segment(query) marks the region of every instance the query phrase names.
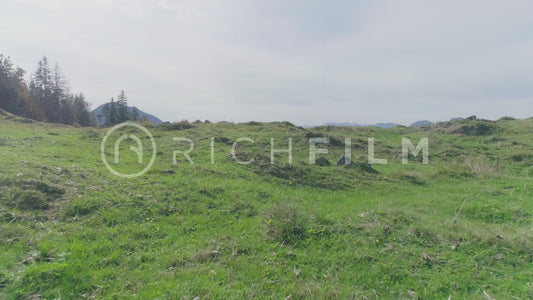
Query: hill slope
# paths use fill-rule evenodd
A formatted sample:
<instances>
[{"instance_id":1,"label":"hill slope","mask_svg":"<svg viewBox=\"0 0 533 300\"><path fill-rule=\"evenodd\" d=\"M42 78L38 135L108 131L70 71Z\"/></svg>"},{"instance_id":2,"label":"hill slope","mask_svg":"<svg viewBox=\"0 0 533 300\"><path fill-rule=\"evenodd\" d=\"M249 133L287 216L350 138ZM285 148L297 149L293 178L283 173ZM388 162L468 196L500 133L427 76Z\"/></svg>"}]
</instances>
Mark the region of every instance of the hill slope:
<instances>
[{"instance_id":1,"label":"hill slope","mask_svg":"<svg viewBox=\"0 0 533 300\"><path fill-rule=\"evenodd\" d=\"M393 123L389 122L385 123L367 124L353 123L346 122L342 123L334 122L329 122L322 125L325 126L336 126L355 127L374 127L387 128L385 129L396 127L396 126L400 126L402 124Z\"/></svg>"},{"instance_id":2,"label":"hill slope","mask_svg":"<svg viewBox=\"0 0 533 300\"><path fill-rule=\"evenodd\" d=\"M0 282L0 298L59 298L66 299L95 298L282 298L396 298L451 299L483 299L485 294L501 299L531 298L533 271L532 195L533 191L533 119L489 122L470 120L442 123L429 127L383 129L378 128L322 127L306 130L287 123L197 124L186 130L170 131L145 123L157 143L157 158L151 169L140 177L126 179L111 174L102 161L99 145L107 130L32 123L0 114ZM409 137L415 146L422 137L429 138L430 154L428 166L411 157L408 165L401 163L401 137ZM119 165L112 162L113 142L106 145L104 153L112 166L125 173L138 170L137 154L128 148L137 144L123 141ZM309 139L313 137L329 137L329 145L316 145L330 151L322 156L332 164L309 165ZM366 165L368 137L375 137L375 156L390 161L385 165ZM276 153L274 165L270 163L272 137L277 149L288 148L289 136L293 142L293 165L288 166L288 154ZM353 165L334 164L343 155L345 137L351 137ZM241 161L256 159L249 165L238 164L231 157L232 142L241 137L253 138L254 143L243 139L233 153ZM174 137L187 137L194 141L194 150L188 154L194 165L183 154L177 153L174 164L173 152L190 149L187 141L174 141ZM142 138L143 153L149 156L152 152L149 139ZM125 129L110 136L135 133L134 129ZM214 155L211 159L211 138L213 137Z\"/></svg>"},{"instance_id":3,"label":"hill slope","mask_svg":"<svg viewBox=\"0 0 533 300\"><path fill-rule=\"evenodd\" d=\"M139 118L141 119L145 119L151 122L156 125L160 125L163 121L151 114L144 112L139 109ZM97 122L100 124L105 124L106 120L106 118L102 113L103 108L105 105L104 103L93 110L93 112ZM133 106L128 106L128 109L131 114L133 107Z\"/></svg>"},{"instance_id":4,"label":"hill slope","mask_svg":"<svg viewBox=\"0 0 533 300\"><path fill-rule=\"evenodd\" d=\"M426 120L422 120L414 122L410 125L410 127L414 127L428 125L434 125L434 122L433 122Z\"/></svg>"}]
</instances>

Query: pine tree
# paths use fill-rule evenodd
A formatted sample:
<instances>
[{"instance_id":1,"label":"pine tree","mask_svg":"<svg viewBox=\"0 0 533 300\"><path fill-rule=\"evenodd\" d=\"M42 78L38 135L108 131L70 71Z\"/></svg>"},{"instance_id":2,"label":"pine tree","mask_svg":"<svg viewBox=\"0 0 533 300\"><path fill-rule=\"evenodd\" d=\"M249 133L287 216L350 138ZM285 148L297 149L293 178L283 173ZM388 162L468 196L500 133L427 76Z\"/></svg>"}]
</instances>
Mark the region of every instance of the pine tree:
<instances>
[{"instance_id":1,"label":"pine tree","mask_svg":"<svg viewBox=\"0 0 533 300\"><path fill-rule=\"evenodd\" d=\"M108 121L110 108L110 103L106 103L103 107L101 112L102 113L97 116L99 126L106 126Z\"/></svg>"},{"instance_id":2,"label":"pine tree","mask_svg":"<svg viewBox=\"0 0 533 300\"><path fill-rule=\"evenodd\" d=\"M93 125L92 122L91 114L89 110L89 105L85 100L84 95L80 93L81 94L75 95L73 96L73 100L72 104L74 116L74 119L75 123L81 126L89 126Z\"/></svg>"},{"instance_id":3,"label":"pine tree","mask_svg":"<svg viewBox=\"0 0 533 300\"><path fill-rule=\"evenodd\" d=\"M106 117L106 124L107 126L111 126L115 125L119 123L117 111L117 104L114 100L114 98L111 98L111 100L109 104L109 111L107 116Z\"/></svg>"},{"instance_id":4,"label":"pine tree","mask_svg":"<svg viewBox=\"0 0 533 300\"><path fill-rule=\"evenodd\" d=\"M0 54L0 108L5 110L14 114L23 115L27 105L28 105L28 97L27 86L24 80L24 71L20 68L15 68L9 57L5 57Z\"/></svg>"},{"instance_id":5,"label":"pine tree","mask_svg":"<svg viewBox=\"0 0 533 300\"><path fill-rule=\"evenodd\" d=\"M118 96L117 99L116 103L117 107L117 122L120 123L124 122L130 119L129 113L128 109L127 98L124 91L122 90Z\"/></svg>"},{"instance_id":6,"label":"pine tree","mask_svg":"<svg viewBox=\"0 0 533 300\"><path fill-rule=\"evenodd\" d=\"M75 123L74 116L74 112L72 102L72 95L67 96L69 97L65 97L60 100L60 105L59 122L63 124L73 125Z\"/></svg>"},{"instance_id":7,"label":"pine tree","mask_svg":"<svg viewBox=\"0 0 533 300\"><path fill-rule=\"evenodd\" d=\"M39 106L47 116L45 106L46 99L51 93L50 84L52 80L51 77L50 71L48 67L48 62L46 56L41 60L39 61L37 69L33 75L31 89L32 87L32 95Z\"/></svg>"},{"instance_id":8,"label":"pine tree","mask_svg":"<svg viewBox=\"0 0 533 300\"><path fill-rule=\"evenodd\" d=\"M131 119L134 121L139 120L140 116L139 109L138 111L137 107L133 106L131 110Z\"/></svg>"},{"instance_id":9,"label":"pine tree","mask_svg":"<svg viewBox=\"0 0 533 300\"><path fill-rule=\"evenodd\" d=\"M56 106L59 102L59 110L56 115L53 116L57 122L65 124L74 124L74 111L72 105L73 99L73 95L70 95L68 91L68 85L65 78L64 78L58 65L56 63L53 73L52 93L49 101L50 105Z\"/></svg>"},{"instance_id":10,"label":"pine tree","mask_svg":"<svg viewBox=\"0 0 533 300\"><path fill-rule=\"evenodd\" d=\"M32 83L30 93L31 96L44 113L47 122L59 122L60 100L57 93L59 91L54 91L54 78L52 73L50 70L47 57L45 55L38 63L38 67L32 77Z\"/></svg>"},{"instance_id":11,"label":"pine tree","mask_svg":"<svg viewBox=\"0 0 533 300\"><path fill-rule=\"evenodd\" d=\"M46 121L46 115L43 107L43 103L41 100L41 92L34 80L32 78L29 85L29 101L26 113L28 114L27 116L36 120L41 121Z\"/></svg>"},{"instance_id":12,"label":"pine tree","mask_svg":"<svg viewBox=\"0 0 533 300\"><path fill-rule=\"evenodd\" d=\"M63 75L57 63L53 71L50 71L48 60L45 56L38 62L37 68L31 77L28 85L24 79L25 72L22 68L15 68L9 57L5 57L0 54L0 107L14 114L35 119L41 121L57 122L67 124L78 124L84 126L89 126L95 123L94 117L89 110L89 105L85 100L82 94L74 95L70 93L67 81Z\"/></svg>"}]
</instances>

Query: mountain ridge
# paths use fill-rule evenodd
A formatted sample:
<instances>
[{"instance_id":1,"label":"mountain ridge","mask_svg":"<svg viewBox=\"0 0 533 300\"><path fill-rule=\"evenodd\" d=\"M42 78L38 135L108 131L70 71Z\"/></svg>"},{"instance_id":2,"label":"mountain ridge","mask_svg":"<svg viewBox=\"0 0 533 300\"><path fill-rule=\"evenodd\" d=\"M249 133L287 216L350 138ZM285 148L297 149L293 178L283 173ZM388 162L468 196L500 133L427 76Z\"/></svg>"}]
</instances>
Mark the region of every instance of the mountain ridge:
<instances>
[{"instance_id":1,"label":"mountain ridge","mask_svg":"<svg viewBox=\"0 0 533 300\"><path fill-rule=\"evenodd\" d=\"M159 125L163 123L163 121L157 117L152 114L147 113L138 108L137 107L139 114L139 119L145 119L151 122L156 125ZM102 115L102 111L104 106L109 103L109 102L101 105L95 108L92 112L94 114L96 121L99 125L104 124L105 124L106 120L105 116ZM133 110L134 106L128 106L128 111L130 112Z\"/></svg>"}]
</instances>

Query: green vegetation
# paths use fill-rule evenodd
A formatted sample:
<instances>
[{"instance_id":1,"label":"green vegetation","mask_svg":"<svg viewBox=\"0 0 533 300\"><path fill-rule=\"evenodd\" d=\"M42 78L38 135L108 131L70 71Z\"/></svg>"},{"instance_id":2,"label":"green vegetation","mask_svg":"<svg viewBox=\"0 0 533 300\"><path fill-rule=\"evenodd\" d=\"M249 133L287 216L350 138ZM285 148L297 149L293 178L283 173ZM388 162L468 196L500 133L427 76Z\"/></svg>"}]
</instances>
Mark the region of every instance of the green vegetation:
<instances>
[{"instance_id":1,"label":"green vegetation","mask_svg":"<svg viewBox=\"0 0 533 300\"><path fill-rule=\"evenodd\" d=\"M414 128L396 127L392 129L333 127L303 129L288 123L183 123L149 127L157 143L157 159L149 172L135 179L124 179L110 174L100 158L100 142L108 129L81 128L33 122L0 111L0 299L158 298L163 299L251 298L298 299L356 298L459 299L511 298L526 299L533 297L533 201L533 119L517 120L507 118L496 121L464 120ZM410 138L415 145L423 137L429 137L430 165L422 165L420 157L411 157L408 165L401 164L401 137ZM310 165L308 159L309 137L329 137L328 154L322 155L332 164ZM270 164L270 138L275 138L276 149L287 148L289 136L293 139L293 166L288 166L288 154L276 153L276 164ZM188 149L187 143L173 141L173 137L187 137L195 141L191 165L183 155L177 155L177 165L172 164L173 151ZM374 137L376 157L389 159L388 165L366 165L368 137ZM130 171L138 167L135 153L123 148L120 171ZM232 142L241 137L251 137L256 143L242 142L234 151L238 159L246 161L253 157L254 163L242 166L231 159ZM352 138L352 165L336 165L344 153L344 137ZM211 137L215 137L215 163L211 164L210 151ZM151 149L145 146L143 150L149 156ZM106 151L111 159L111 144Z\"/></svg>"},{"instance_id":2,"label":"green vegetation","mask_svg":"<svg viewBox=\"0 0 533 300\"><path fill-rule=\"evenodd\" d=\"M33 120L79 126L112 126L130 120L137 120L142 119L139 110L134 106L129 108L124 90L120 92L116 99L112 98L99 110L97 115L90 111L90 106L82 93L76 94L70 93L68 83L57 63L52 70L46 56L39 61L37 68L31 75L28 82L24 77L26 71L14 65L10 58L0 54L0 109L23 118L29 122Z\"/></svg>"},{"instance_id":3,"label":"green vegetation","mask_svg":"<svg viewBox=\"0 0 533 300\"><path fill-rule=\"evenodd\" d=\"M138 109L134 106L130 108L128 107L127 98L124 91L121 91L117 97L116 102L113 97L109 102L103 105L102 110L98 112L94 111L96 122L98 126L103 126L107 127L112 126L128 121L133 121L140 120L140 114Z\"/></svg>"},{"instance_id":4,"label":"green vegetation","mask_svg":"<svg viewBox=\"0 0 533 300\"><path fill-rule=\"evenodd\" d=\"M26 71L19 67L15 67L10 58L0 54L0 108L16 115L40 121L44 121L64 124L84 126L91 126L95 124L94 118L89 109L89 104L86 102L83 94L74 94L70 93L68 84L57 63L54 68L50 68L47 57L43 57L38 63L37 69L32 73L29 82L24 79L24 75Z\"/></svg>"}]
</instances>

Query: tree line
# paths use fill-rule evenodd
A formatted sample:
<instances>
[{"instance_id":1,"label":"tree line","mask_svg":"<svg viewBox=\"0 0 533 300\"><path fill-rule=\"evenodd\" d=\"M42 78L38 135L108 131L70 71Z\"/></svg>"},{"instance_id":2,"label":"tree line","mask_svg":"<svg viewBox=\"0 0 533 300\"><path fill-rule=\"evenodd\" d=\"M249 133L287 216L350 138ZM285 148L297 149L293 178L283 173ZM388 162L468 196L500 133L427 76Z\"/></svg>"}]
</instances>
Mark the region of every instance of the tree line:
<instances>
[{"instance_id":1,"label":"tree line","mask_svg":"<svg viewBox=\"0 0 533 300\"><path fill-rule=\"evenodd\" d=\"M91 126L95 126L95 120L93 115L90 111L90 106L82 93L76 94L70 92L68 84L57 63L52 69L50 66L47 57L43 57L38 63L37 68L31 75L29 82L24 79L26 71L19 67L15 67L10 58L0 54L0 108L1 108L13 114L45 122L61 123L70 125Z\"/></svg>"},{"instance_id":2,"label":"tree line","mask_svg":"<svg viewBox=\"0 0 533 300\"><path fill-rule=\"evenodd\" d=\"M140 116L140 112L135 106L129 107L127 102L127 98L124 91L121 91L116 100L113 97L109 102L104 105L100 113L96 114L97 123L101 126L112 126L127 121L134 120L139 120Z\"/></svg>"}]
</instances>

